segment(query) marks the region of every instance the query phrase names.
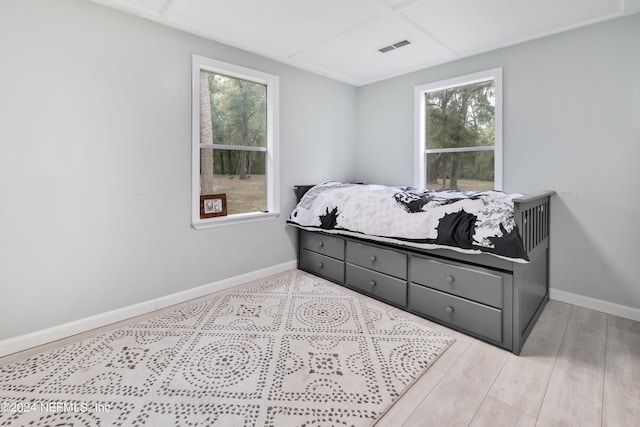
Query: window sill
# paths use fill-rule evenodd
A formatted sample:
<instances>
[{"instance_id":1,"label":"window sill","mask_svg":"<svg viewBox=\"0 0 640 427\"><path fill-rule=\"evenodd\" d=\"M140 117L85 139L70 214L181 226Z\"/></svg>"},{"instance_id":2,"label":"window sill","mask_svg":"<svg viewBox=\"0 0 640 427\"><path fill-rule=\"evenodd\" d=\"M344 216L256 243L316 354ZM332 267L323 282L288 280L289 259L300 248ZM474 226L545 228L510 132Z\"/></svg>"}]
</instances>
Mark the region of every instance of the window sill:
<instances>
[{"instance_id":1,"label":"window sill","mask_svg":"<svg viewBox=\"0 0 640 427\"><path fill-rule=\"evenodd\" d=\"M279 212L254 212L252 213L236 214L228 216L204 219L192 220L192 227L197 230L223 226L245 223L249 222L273 219L279 217Z\"/></svg>"}]
</instances>

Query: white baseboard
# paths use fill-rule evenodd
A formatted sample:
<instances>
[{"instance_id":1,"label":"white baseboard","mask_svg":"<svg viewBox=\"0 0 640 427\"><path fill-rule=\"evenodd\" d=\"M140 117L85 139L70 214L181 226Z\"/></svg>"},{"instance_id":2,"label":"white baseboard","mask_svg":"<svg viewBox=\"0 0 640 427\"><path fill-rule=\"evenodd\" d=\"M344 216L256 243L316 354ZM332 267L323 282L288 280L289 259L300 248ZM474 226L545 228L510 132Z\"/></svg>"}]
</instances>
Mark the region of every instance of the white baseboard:
<instances>
[{"instance_id":1,"label":"white baseboard","mask_svg":"<svg viewBox=\"0 0 640 427\"><path fill-rule=\"evenodd\" d=\"M572 293L555 289L550 289L550 298L559 301L591 309L620 317L638 321L640 321L640 309L593 298Z\"/></svg>"},{"instance_id":2,"label":"white baseboard","mask_svg":"<svg viewBox=\"0 0 640 427\"><path fill-rule=\"evenodd\" d=\"M293 260L282 264L266 268L205 285L168 295L151 300L66 323L49 328L6 339L0 341L0 357L5 356L85 332L134 317L150 313L157 310L227 289L235 286L283 272L297 267L297 261Z\"/></svg>"}]
</instances>

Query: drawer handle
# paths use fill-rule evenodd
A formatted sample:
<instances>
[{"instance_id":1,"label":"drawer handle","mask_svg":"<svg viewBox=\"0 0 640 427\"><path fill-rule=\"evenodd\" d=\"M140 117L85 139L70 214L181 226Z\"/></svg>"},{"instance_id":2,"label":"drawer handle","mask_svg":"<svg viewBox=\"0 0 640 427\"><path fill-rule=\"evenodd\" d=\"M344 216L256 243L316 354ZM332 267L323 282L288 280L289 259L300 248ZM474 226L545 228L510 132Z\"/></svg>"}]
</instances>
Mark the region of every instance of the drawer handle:
<instances>
[{"instance_id":1,"label":"drawer handle","mask_svg":"<svg viewBox=\"0 0 640 427\"><path fill-rule=\"evenodd\" d=\"M370 258L371 262L374 263L377 259L375 255L372 255Z\"/></svg>"},{"instance_id":2,"label":"drawer handle","mask_svg":"<svg viewBox=\"0 0 640 427\"><path fill-rule=\"evenodd\" d=\"M319 247L322 248L324 247L324 242L322 241L321 240L318 244Z\"/></svg>"},{"instance_id":3,"label":"drawer handle","mask_svg":"<svg viewBox=\"0 0 640 427\"><path fill-rule=\"evenodd\" d=\"M376 281L372 280L371 279L370 284L373 288L374 287L376 286Z\"/></svg>"},{"instance_id":4,"label":"drawer handle","mask_svg":"<svg viewBox=\"0 0 640 427\"><path fill-rule=\"evenodd\" d=\"M319 262L318 265L318 266L321 270L324 266L324 263L323 262Z\"/></svg>"},{"instance_id":5,"label":"drawer handle","mask_svg":"<svg viewBox=\"0 0 640 427\"><path fill-rule=\"evenodd\" d=\"M448 276L447 275L446 280L449 284L453 284L455 280L453 276Z\"/></svg>"},{"instance_id":6,"label":"drawer handle","mask_svg":"<svg viewBox=\"0 0 640 427\"><path fill-rule=\"evenodd\" d=\"M451 306L447 306L446 308L446 312L450 314L452 314L454 312L454 308Z\"/></svg>"}]
</instances>

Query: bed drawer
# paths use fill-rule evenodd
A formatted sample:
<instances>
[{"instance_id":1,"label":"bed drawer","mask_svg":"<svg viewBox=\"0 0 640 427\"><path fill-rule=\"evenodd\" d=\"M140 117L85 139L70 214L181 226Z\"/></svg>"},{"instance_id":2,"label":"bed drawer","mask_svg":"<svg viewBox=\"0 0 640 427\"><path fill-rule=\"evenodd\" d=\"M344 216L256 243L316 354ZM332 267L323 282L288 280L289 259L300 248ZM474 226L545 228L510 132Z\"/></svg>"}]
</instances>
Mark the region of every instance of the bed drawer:
<instances>
[{"instance_id":1,"label":"bed drawer","mask_svg":"<svg viewBox=\"0 0 640 427\"><path fill-rule=\"evenodd\" d=\"M327 278L342 284L344 283L344 262L335 259L330 257L307 250L303 249L300 252L300 268L307 271Z\"/></svg>"},{"instance_id":2,"label":"bed drawer","mask_svg":"<svg viewBox=\"0 0 640 427\"><path fill-rule=\"evenodd\" d=\"M409 286L409 309L489 339L498 343L502 343L502 311L494 308L470 301L416 284L412 282Z\"/></svg>"},{"instance_id":3,"label":"bed drawer","mask_svg":"<svg viewBox=\"0 0 640 427\"><path fill-rule=\"evenodd\" d=\"M364 244L348 241L347 243L346 256L347 262L353 264L399 278L403 279L407 279L407 255L405 254Z\"/></svg>"},{"instance_id":4,"label":"bed drawer","mask_svg":"<svg viewBox=\"0 0 640 427\"><path fill-rule=\"evenodd\" d=\"M378 298L386 300L402 307L406 307L407 295L407 285L406 281L401 280L354 265L347 264L346 269L346 281L349 286L360 290Z\"/></svg>"},{"instance_id":5,"label":"bed drawer","mask_svg":"<svg viewBox=\"0 0 640 427\"><path fill-rule=\"evenodd\" d=\"M301 230L299 235L300 243L300 247L308 250L332 257L337 259L344 260L345 256L345 243L343 239L337 237L329 236L325 234L315 233Z\"/></svg>"},{"instance_id":6,"label":"bed drawer","mask_svg":"<svg viewBox=\"0 0 640 427\"><path fill-rule=\"evenodd\" d=\"M411 281L455 295L495 307L503 308L503 277L498 273L493 273L487 270L457 265L419 257L411 257Z\"/></svg>"}]
</instances>

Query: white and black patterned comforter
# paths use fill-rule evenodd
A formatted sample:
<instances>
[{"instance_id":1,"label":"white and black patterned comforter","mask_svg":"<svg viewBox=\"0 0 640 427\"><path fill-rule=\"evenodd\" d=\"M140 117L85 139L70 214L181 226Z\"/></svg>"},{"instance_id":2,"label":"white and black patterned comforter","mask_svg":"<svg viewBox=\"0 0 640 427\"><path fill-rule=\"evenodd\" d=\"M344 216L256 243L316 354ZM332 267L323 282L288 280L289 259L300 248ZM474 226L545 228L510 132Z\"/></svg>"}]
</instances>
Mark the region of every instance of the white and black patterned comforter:
<instances>
[{"instance_id":1,"label":"white and black patterned comforter","mask_svg":"<svg viewBox=\"0 0 640 427\"><path fill-rule=\"evenodd\" d=\"M288 223L301 228L362 237L378 241L426 249L447 248L466 253L489 253L515 262L527 262L528 258L515 222L513 199L522 195L491 191L481 192L459 191L437 191L403 187L351 184L331 182L312 187L302 198L289 217Z\"/></svg>"}]
</instances>

